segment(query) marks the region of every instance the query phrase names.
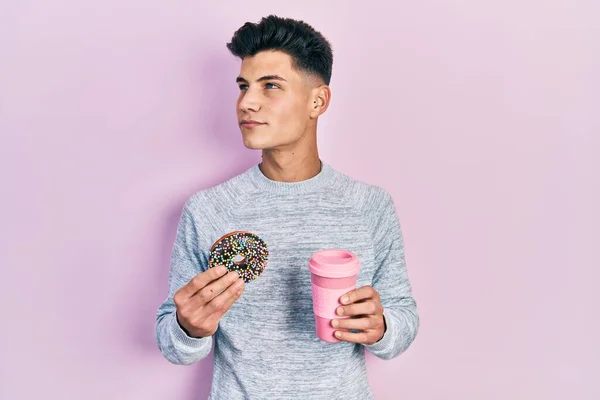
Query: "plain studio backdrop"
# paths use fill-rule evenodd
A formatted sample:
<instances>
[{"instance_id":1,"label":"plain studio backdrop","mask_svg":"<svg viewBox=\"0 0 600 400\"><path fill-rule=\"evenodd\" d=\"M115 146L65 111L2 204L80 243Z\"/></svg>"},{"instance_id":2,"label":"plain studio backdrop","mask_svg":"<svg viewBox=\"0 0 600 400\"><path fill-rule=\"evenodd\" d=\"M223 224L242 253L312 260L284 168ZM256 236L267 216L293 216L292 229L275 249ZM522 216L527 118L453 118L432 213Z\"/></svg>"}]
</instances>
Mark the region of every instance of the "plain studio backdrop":
<instances>
[{"instance_id":1,"label":"plain studio backdrop","mask_svg":"<svg viewBox=\"0 0 600 400\"><path fill-rule=\"evenodd\" d=\"M368 355L369 378L377 399L599 399L600 317L598 235L600 115L600 5L596 0L338 1L59 1L2 1L0 21L1 280L0 399L205 399L211 382L212 356L193 366L174 366L161 357L153 338L156 308L166 296L169 259L181 207L190 194L235 176L260 160L260 154L243 147L234 111L239 63L224 46L238 27L272 13L307 21L330 40L334 49L331 109L320 120L318 136L322 158L339 170L361 180L384 187L393 195L404 231L408 269L421 316L421 329L409 351L389 362Z\"/></svg>"}]
</instances>

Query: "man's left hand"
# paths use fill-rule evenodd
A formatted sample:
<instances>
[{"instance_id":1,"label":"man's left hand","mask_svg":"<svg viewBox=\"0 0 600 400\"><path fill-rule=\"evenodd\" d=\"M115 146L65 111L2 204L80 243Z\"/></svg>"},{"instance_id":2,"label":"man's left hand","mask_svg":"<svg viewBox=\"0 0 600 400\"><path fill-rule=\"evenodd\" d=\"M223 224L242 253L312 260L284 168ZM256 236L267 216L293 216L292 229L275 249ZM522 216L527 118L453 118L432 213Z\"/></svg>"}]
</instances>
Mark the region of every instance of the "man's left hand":
<instances>
[{"instance_id":1,"label":"man's left hand","mask_svg":"<svg viewBox=\"0 0 600 400\"><path fill-rule=\"evenodd\" d=\"M378 292L370 286L367 285L347 293L340 298L340 301L343 305L337 308L336 312L338 316L351 317L332 320L332 326L337 329L335 335L339 340L369 345L371 345L377 342L383 337L385 330L385 326L383 314L383 308L380 302L380 297ZM347 330L355 330L356 332L350 332Z\"/></svg>"}]
</instances>

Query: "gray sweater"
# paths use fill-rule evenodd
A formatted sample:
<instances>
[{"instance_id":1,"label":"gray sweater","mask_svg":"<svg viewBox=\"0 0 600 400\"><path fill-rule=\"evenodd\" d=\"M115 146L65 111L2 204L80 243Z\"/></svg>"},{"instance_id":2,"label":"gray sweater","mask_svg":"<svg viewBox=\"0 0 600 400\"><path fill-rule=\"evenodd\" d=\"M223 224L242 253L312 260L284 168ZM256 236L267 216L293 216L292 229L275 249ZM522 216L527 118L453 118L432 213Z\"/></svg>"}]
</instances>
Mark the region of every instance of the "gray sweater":
<instances>
[{"instance_id":1,"label":"gray sweater","mask_svg":"<svg viewBox=\"0 0 600 400\"><path fill-rule=\"evenodd\" d=\"M292 183L272 181L262 174L257 165L217 186L197 192L188 199L181 215L171 258L168 296L158 309L156 320L156 338L159 349L167 360L176 364L192 364L208 356L214 341L214 369L210 400L264 399L274 400L297 399L351 399L364 400L373 398L366 374L365 349L381 359L390 359L399 355L411 345L418 331L419 319L406 268L402 233L392 198L385 189L357 181L323 163L321 172L311 179ZM269 249L269 264L257 280L247 283L244 292L223 317L213 338L189 338L177 323L173 294L193 277L207 269L209 250L215 240L227 233L238 230L250 231L264 239ZM361 265L357 286L371 285L380 293L387 328L383 338L373 346L345 342L333 343L322 341L316 337L308 262L313 252L327 248L343 248L356 253Z\"/></svg>"}]
</instances>

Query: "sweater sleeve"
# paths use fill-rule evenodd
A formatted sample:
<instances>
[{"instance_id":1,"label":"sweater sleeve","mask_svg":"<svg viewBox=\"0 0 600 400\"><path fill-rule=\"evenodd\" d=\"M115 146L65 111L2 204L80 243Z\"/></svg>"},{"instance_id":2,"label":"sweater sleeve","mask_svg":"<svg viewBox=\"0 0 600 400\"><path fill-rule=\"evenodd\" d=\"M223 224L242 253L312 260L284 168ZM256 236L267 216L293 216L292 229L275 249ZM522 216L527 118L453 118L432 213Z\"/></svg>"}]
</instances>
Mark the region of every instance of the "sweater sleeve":
<instances>
[{"instance_id":1,"label":"sweater sleeve","mask_svg":"<svg viewBox=\"0 0 600 400\"><path fill-rule=\"evenodd\" d=\"M198 249L198 243L199 239L193 217L189 209L189 200L184 207L179 221L171 257L168 284L168 296L158 308L156 316L155 337L158 347L164 357L172 363L187 365L192 364L208 356L212 346L212 337L196 338L188 336L178 323L176 315L176 307L173 300L174 294L197 274L202 272L203 258Z\"/></svg>"},{"instance_id":2,"label":"sweater sleeve","mask_svg":"<svg viewBox=\"0 0 600 400\"><path fill-rule=\"evenodd\" d=\"M376 268L371 286L379 293L384 312L386 330L383 337L375 344L365 346L371 353L380 358L387 360L397 357L409 347L416 337L419 325L419 318L416 305L407 272L403 236L393 200L389 194L382 189L380 205L376 208L373 235L375 250Z\"/></svg>"}]
</instances>

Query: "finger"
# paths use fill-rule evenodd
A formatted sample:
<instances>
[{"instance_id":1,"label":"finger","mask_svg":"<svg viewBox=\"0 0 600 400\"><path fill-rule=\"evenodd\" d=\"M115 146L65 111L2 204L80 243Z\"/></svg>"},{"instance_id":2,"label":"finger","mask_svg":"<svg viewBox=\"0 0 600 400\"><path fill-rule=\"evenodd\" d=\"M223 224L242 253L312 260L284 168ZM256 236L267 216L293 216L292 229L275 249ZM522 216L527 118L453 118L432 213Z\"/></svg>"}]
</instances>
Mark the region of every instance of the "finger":
<instances>
[{"instance_id":1,"label":"finger","mask_svg":"<svg viewBox=\"0 0 600 400\"><path fill-rule=\"evenodd\" d=\"M219 317L226 313L233 304L242 294L245 288L244 279L238 279L235 283L231 285L224 291L212 300L206 307L210 314L217 314Z\"/></svg>"},{"instance_id":2,"label":"finger","mask_svg":"<svg viewBox=\"0 0 600 400\"><path fill-rule=\"evenodd\" d=\"M238 272L232 271L212 282L197 292L187 301L186 306L195 309L200 309L206 305L230 286L240 279Z\"/></svg>"},{"instance_id":3,"label":"finger","mask_svg":"<svg viewBox=\"0 0 600 400\"><path fill-rule=\"evenodd\" d=\"M377 324L375 318L366 317L361 318L332 319L332 327L336 328L336 329L364 331L375 328Z\"/></svg>"},{"instance_id":4,"label":"finger","mask_svg":"<svg viewBox=\"0 0 600 400\"><path fill-rule=\"evenodd\" d=\"M374 343L372 331L364 331L355 333L342 331L335 331L335 337L343 341L362 344L367 344Z\"/></svg>"},{"instance_id":5,"label":"finger","mask_svg":"<svg viewBox=\"0 0 600 400\"><path fill-rule=\"evenodd\" d=\"M363 300L373 298L376 293L371 286L368 285L351 291L347 293L340 298L340 302L343 304L349 304L357 302Z\"/></svg>"},{"instance_id":6,"label":"finger","mask_svg":"<svg viewBox=\"0 0 600 400\"><path fill-rule=\"evenodd\" d=\"M383 307L376 301L370 299L366 301L359 303L355 303L345 306L341 306L336 309L336 314L340 316L353 316L374 315L383 314Z\"/></svg>"},{"instance_id":7,"label":"finger","mask_svg":"<svg viewBox=\"0 0 600 400\"><path fill-rule=\"evenodd\" d=\"M213 281L220 278L227 273L226 267L222 266L216 266L218 267L211 268L195 276L185 285L179 290L180 296L186 299L190 298L195 294Z\"/></svg>"}]
</instances>

